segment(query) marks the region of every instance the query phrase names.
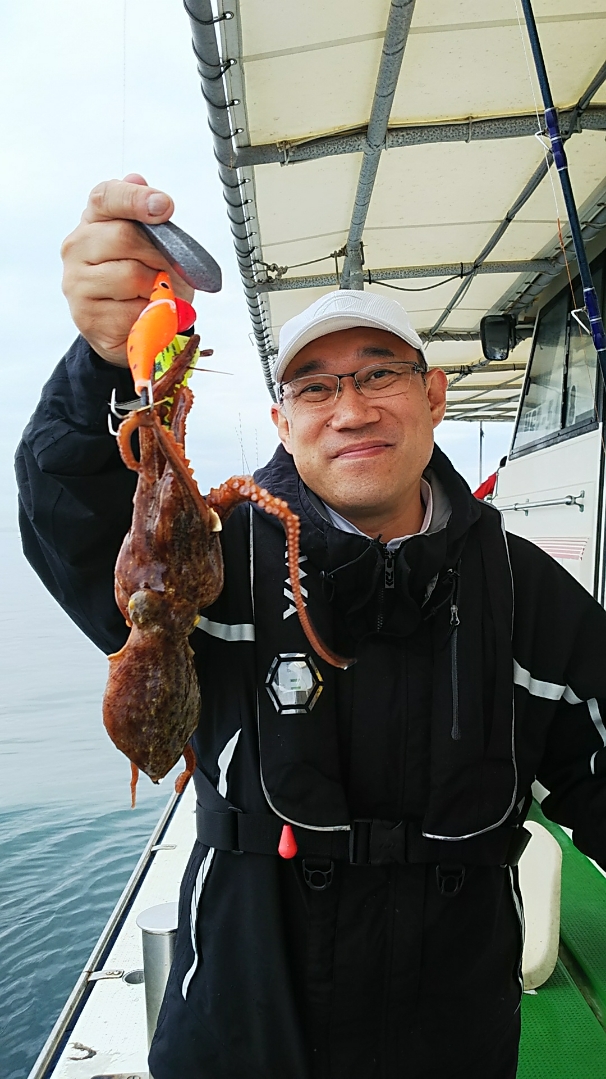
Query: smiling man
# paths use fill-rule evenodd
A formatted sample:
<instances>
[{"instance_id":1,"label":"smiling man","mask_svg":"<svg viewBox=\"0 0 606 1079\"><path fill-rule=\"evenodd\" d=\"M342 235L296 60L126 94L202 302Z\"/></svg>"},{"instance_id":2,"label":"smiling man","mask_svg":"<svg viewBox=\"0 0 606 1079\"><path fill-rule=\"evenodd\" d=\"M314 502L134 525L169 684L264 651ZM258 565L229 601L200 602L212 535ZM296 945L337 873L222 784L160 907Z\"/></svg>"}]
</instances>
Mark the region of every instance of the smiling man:
<instances>
[{"instance_id":1,"label":"smiling man","mask_svg":"<svg viewBox=\"0 0 606 1079\"><path fill-rule=\"evenodd\" d=\"M275 371L281 405L271 410L284 448L293 456L300 476L315 494L365 534L386 541L420 531L426 509L421 490L421 478L433 451L433 429L442 419L445 409L446 378L442 370L428 371L420 340L397 303L364 293L336 292L324 298L284 327ZM361 317L367 325L356 324Z\"/></svg>"},{"instance_id":2,"label":"smiling man","mask_svg":"<svg viewBox=\"0 0 606 1079\"><path fill-rule=\"evenodd\" d=\"M428 369L421 342L400 305L373 293L340 291L329 293L282 327L274 371L278 403L271 409L282 445L255 478L300 515L300 572L309 613L326 643L355 661L346 671L329 667L311 652L296 616L281 524L252 507L238 507L222 531L226 586L190 636L204 702L193 742L196 755L197 840L182 883L176 952L149 1062L157 1079L515 1079L521 986L522 921L516 866L528 835L523 828L535 776L551 791L542 809L572 830L576 845L606 867L605 613L563 569L531 543L504 533L497 510L479 503L432 438L445 410L446 375ZM130 519L134 483L107 429L108 400L134 396L125 353L126 335L151 289L159 258L127 219L165 220L173 209L169 199L134 177L95 188L81 223L64 246L66 292L80 335L51 377L17 454L25 555L80 628L108 653L122 646L127 632L113 597L113 565ZM287 824L297 850L280 845Z\"/></svg>"}]
</instances>

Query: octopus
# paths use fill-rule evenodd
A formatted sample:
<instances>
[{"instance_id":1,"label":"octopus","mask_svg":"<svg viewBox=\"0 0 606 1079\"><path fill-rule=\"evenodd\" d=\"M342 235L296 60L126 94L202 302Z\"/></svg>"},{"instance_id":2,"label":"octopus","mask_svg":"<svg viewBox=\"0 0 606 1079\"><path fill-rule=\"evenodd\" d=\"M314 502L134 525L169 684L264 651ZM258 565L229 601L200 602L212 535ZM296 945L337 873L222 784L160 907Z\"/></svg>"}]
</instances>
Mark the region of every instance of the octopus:
<instances>
[{"instance_id":1,"label":"octopus","mask_svg":"<svg viewBox=\"0 0 606 1079\"><path fill-rule=\"evenodd\" d=\"M109 657L109 674L103 702L103 722L112 740L131 762L131 801L134 808L140 770L157 784L183 756L185 765L174 786L180 794L193 773L196 763L190 739L199 722L201 705L200 688L188 639L199 620L199 612L216 601L223 587L223 565L220 534L224 522L239 503L250 502L282 521L286 534L288 566L296 609L303 629L314 651L328 663L342 669L350 665L322 642L315 631L303 601L299 578L299 519L282 499L273 496L247 476L234 476L202 497L185 453L185 423L193 402L193 392L182 383L200 339L195 334L167 371L153 385L153 402L129 413L117 429L118 447L124 463L138 474L131 527L122 544L115 567L115 598L130 631L125 646ZM131 441L138 431L140 457L136 459Z\"/></svg>"}]
</instances>

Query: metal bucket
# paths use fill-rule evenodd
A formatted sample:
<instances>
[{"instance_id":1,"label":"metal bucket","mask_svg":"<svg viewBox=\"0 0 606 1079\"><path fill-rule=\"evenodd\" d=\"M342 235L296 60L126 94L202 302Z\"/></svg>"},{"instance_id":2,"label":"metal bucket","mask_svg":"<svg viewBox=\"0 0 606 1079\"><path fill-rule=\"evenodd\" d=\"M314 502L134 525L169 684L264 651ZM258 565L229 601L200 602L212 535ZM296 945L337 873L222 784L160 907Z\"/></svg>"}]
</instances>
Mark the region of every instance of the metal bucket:
<instances>
[{"instance_id":1,"label":"metal bucket","mask_svg":"<svg viewBox=\"0 0 606 1079\"><path fill-rule=\"evenodd\" d=\"M150 1045L154 1034L174 954L177 923L178 903L167 903L148 908L139 914L136 921L142 932L143 962L147 1021L148 1045Z\"/></svg>"}]
</instances>

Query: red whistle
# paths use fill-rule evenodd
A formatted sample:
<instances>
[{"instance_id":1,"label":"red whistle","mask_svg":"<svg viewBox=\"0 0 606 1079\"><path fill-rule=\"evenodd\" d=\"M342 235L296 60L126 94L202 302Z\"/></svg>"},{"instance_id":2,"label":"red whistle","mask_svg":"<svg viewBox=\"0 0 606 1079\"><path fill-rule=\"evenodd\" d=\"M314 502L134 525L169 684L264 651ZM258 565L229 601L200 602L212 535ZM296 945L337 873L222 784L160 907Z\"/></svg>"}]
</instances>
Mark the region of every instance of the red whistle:
<instances>
[{"instance_id":1,"label":"red whistle","mask_svg":"<svg viewBox=\"0 0 606 1079\"><path fill-rule=\"evenodd\" d=\"M278 847L278 853L282 858L289 859L293 857L297 854L298 848L297 843L292 828L289 824L285 824L282 829L280 840Z\"/></svg>"}]
</instances>

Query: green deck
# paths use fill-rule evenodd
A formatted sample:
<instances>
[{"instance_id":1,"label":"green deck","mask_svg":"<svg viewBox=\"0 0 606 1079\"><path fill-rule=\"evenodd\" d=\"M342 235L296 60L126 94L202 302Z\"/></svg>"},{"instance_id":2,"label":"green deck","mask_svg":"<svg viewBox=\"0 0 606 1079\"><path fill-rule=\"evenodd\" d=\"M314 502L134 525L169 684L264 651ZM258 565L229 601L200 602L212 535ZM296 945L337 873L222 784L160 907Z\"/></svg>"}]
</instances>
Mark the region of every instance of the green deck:
<instances>
[{"instance_id":1,"label":"green deck","mask_svg":"<svg viewBox=\"0 0 606 1079\"><path fill-rule=\"evenodd\" d=\"M606 1034L575 985L560 959L553 974L546 984L538 989L535 995L524 994L522 1009L522 1034L518 1072L518 1079L603 1079L606 1075Z\"/></svg>"},{"instance_id":2,"label":"green deck","mask_svg":"<svg viewBox=\"0 0 606 1079\"><path fill-rule=\"evenodd\" d=\"M552 978L533 995L525 994L522 1007L523 1025L518 1079L606 1079L606 901L606 880L574 846L564 832L547 820L535 803L529 817L542 824L555 836L563 851L561 928L562 952L566 967L560 958Z\"/></svg>"}]
</instances>

